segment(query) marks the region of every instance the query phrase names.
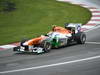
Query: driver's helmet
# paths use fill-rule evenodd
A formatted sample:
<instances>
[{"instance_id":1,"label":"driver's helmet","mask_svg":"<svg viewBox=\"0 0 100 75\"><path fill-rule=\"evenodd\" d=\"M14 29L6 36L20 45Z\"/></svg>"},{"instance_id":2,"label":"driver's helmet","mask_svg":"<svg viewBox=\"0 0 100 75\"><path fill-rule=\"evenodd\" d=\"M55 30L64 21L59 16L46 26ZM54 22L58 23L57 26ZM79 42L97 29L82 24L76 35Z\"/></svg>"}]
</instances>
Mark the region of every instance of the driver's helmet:
<instances>
[{"instance_id":1,"label":"driver's helmet","mask_svg":"<svg viewBox=\"0 0 100 75\"><path fill-rule=\"evenodd\" d=\"M68 24L70 23L65 23L65 28L69 30L72 30L72 27L69 27Z\"/></svg>"},{"instance_id":2,"label":"driver's helmet","mask_svg":"<svg viewBox=\"0 0 100 75\"><path fill-rule=\"evenodd\" d=\"M66 27L66 29L71 31L72 29L72 27Z\"/></svg>"},{"instance_id":3,"label":"driver's helmet","mask_svg":"<svg viewBox=\"0 0 100 75\"><path fill-rule=\"evenodd\" d=\"M52 31L56 31L54 30L56 26L57 25L52 25Z\"/></svg>"}]
</instances>

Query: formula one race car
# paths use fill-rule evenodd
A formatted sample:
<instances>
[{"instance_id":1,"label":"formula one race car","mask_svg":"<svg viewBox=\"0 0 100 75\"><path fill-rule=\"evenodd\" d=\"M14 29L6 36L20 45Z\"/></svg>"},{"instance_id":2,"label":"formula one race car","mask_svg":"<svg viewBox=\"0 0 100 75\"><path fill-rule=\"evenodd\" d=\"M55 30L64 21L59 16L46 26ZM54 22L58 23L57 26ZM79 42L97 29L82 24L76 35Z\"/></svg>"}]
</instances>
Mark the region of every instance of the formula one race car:
<instances>
[{"instance_id":1,"label":"formula one race car","mask_svg":"<svg viewBox=\"0 0 100 75\"><path fill-rule=\"evenodd\" d=\"M70 24L65 24L65 28L63 27L57 26L53 26L52 31L51 31L45 35L41 35L40 37L34 38L30 40L22 40L20 44L20 46L16 47L13 48L13 51L22 52L28 52L39 53L48 52L52 49L50 48L57 48L70 45L71 43L76 42L78 44L84 44L86 40L86 34L83 32L81 32L81 24L77 23L68 23Z\"/></svg>"}]
</instances>

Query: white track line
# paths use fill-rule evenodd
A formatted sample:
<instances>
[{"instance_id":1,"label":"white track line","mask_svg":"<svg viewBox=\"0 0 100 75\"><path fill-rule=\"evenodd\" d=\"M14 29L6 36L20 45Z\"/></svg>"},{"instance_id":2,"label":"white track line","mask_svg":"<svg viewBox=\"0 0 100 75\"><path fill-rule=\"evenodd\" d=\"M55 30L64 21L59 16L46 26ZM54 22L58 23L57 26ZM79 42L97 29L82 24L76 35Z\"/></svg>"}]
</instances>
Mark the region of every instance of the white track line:
<instances>
[{"instance_id":1,"label":"white track line","mask_svg":"<svg viewBox=\"0 0 100 75\"><path fill-rule=\"evenodd\" d=\"M92 15L100 15L100 13L92 13Z\"/></svg>"},{"instance_id":2,"label":"white track line","mask_svg":"<svg viewBox=\"0 0 100 75\"><path fill-rule=\"evenodd\" d=\"M49 67L58 66L66 64L74 63L83 61L95 59L100 58L100 55L96 56L95 56L87 58L75 60L71 61L58 63L54 64L46 65L39 66L27 68L15 70L6 71L0 72L0 74L10 73L14 72L18 72L22 71L31 70L39 69ZM100 44L99 42L85 42L87 43L96 44ZM91 9L91 11L93 10L95 9ZM95 29L94 27L93 29ZM97 9L96 8L96 10L97 10ZM91 28L91 30L92 30L92 29ZM90 30L89 29L89 31L90 31ZM87 31L86 30L86 32L87 32Z\"/></svg>"},{"instance_id":3,"label":"white track line","mask_svg":"<svg viewBox=\"0 0 100 75\"><path fill-rule=\"evenodd\" d=\"M100 11L100 9L88 9L91 11Z\"/></svg>"},{"instance_id":4,"label":"white track line","mask_svg":"<svg viewBox=\"0 0 100 75\"><path fill-rule=\"evenodd\" d=\"M100 17L93 17L90 19L100 19Z\"/></svg>"},{"instance_id":5,"label":"white track line","mask_svg":"<svg viewBox=\"0 0 100 75\"><path fill-rule=\"evenodd\" d=\"M96 26L95 27L85 31L83 32L88 32L95 29L100 28L100 25Z\"/></svg>"},{"instance_id":6,"label":"white track line","mask_svg":"<svg viewBox=\"0 0 100 75\"><path fill-rule=\"evenodd\" d=\"M4 46L0 46L0 48L7 48L5 49L16 47L15 45L2 45Z\"/></svg>"},{"instance_id":7,"label":"white track line","mask_svg":"<svg viewBox=\"0 0 100 75\"><path fill-rule=\"evenodd\" d=\"M93 26L83 25L82 28L86 28L89 29L94 27L96 26Z\"/></svg>"},{"instance_id":8,"label":"white track line","mask_svg":"<svg viewBox=\"0 0 100 75\"><path fill-rule=\"evenodd\" d=\"M52 64L39 66L27 68L15 70L6 71L0 72L0 74L10 73L17 72L26 71L30 70L34 70L44 68L57 66L68 64L73 63L85 61L95 59L100 58L100 55L96 56L95 56L82 59L75 60L64 62L63 62Z\"/></svg>"},{"instance_id":9,"label":"white track line","mask_svg":"<svg viewBox=\"0 0 100 75\"><path fill-rule=\"evenodd\" d=\"M96 24L100 24L100 21L90 21L87 23L92 23L90 24L95 23Z\"/></svg>"},{"instance_id":10,"label":"white track line","mask_svg":"<svg viewBox=\"0 0 100 75\"><path fill-rule=\"evenodd\" d=\"M85 43L92 44L99 44L100 46L100 42L87 42Z\"/></svg>"}]
</instances>

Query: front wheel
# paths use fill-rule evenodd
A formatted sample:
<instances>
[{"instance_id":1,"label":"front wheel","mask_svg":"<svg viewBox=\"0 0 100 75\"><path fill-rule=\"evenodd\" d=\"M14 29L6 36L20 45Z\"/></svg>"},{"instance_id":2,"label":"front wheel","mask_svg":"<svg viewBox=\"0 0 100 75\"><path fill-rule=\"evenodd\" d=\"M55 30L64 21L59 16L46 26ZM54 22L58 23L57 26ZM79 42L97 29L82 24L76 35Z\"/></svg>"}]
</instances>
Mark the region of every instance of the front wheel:
<instances>
[{"instance_id":1,"label":"front wheel","mask_svg":"<svg viewBox=\"0 0 100 75\"><path fill-rule=\"evenodd\" d=\"M18 47L14 47L13 50L14 51L18 51L19 48L20 50L20 46L16 46Z\"/></svg>"},{"instance_id":2,"label":"front wheel","mask_svg":"<svg viewBox=\"0 0 100 75\"><path fill-rule=\"evenodd\" d=\"M50 51L52 47L51 43L47 42L43 42L43 45L42 45L44 52L50 52Z\"/></svg>"}]
</instances>

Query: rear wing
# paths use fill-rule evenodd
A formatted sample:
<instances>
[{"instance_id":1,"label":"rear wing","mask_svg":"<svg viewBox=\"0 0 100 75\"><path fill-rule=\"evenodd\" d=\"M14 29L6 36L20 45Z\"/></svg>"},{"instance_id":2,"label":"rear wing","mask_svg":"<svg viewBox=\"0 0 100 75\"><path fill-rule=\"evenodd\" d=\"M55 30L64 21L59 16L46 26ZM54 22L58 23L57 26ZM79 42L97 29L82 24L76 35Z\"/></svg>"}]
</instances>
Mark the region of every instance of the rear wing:
<instances>
[{"instance_id":1,"label":"rear wing","mask_svg":"<svg viewBox=\"0 0 100 75\"><path fill-rule=\"evenodd\" d=\"M65 27L69 27L75 30L75 33L77 33L81 31L81 28L82 24L80 23L67 23L66 22Z\"/></svg>"}]
</instances>

